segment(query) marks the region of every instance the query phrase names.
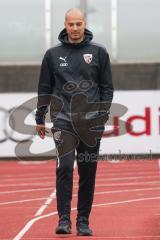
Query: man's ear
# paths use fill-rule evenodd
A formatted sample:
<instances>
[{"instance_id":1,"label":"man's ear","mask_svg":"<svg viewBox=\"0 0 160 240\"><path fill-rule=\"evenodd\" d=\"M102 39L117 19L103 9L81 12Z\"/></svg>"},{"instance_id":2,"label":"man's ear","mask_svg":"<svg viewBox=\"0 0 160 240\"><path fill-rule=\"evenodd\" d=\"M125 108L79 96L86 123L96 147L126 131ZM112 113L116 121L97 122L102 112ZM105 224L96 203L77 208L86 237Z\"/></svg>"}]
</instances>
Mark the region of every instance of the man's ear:
<instances>
[{"instance_id":1,"label":"man's ear","mask_svg":"<svg viewBox=\"0 0 160 240\"><path fill-rule=\"evenodd\" d=\"M64 21L64 26L66 29L66 21Z\"/></svg>"}]
</instances>

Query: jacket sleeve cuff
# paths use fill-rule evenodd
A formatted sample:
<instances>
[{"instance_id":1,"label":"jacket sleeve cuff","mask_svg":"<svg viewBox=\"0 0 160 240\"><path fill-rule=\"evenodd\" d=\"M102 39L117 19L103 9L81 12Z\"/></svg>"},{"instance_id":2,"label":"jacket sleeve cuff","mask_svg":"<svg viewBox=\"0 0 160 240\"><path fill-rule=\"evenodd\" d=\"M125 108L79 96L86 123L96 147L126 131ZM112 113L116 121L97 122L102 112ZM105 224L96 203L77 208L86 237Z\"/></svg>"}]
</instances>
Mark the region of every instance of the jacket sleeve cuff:
<instances>
[{"instance_id":1,"label":"jacket sleeve cuff","mask_svg":"<svg viewBox=\"0 0 160 240\"><path fill-rule=\"evenodd\" d=\"M36 118L35 120L37 125L41 125L39 124L44 125L45 124L44 120L41 118Z\"/></svg>"}]
</instances>

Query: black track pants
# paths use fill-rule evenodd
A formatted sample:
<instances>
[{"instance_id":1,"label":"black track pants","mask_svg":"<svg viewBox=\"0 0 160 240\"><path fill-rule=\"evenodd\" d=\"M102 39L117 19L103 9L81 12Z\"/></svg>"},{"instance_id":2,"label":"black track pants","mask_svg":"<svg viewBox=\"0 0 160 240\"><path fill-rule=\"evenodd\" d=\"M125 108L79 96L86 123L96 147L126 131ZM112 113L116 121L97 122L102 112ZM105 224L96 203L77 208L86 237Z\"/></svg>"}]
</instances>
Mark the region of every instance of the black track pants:
<instances>
[{"instance_id":1,"label":"black track pants","mask_svg":"<svg viewBox=\"0 0 160 240\"><path fill-rule=\"evenodd\" d=\"M73 179L74 161L77 160L79 179L78 200L77 207L78 213L78 217L83 216L88 218L91 211L93 200L94 193L96 172L97 166L97 160L99 149L100 143L100 139L97 140L97 144L94 146L90 146L83 141L79 139L77 135L75 134L71 124L63 122L57 122L52 130L56 146L57 152L56 182L57 206L59 216L66 214L70 214L71 210L71 205L73 185Z\"/></svg>"}]
</instances>

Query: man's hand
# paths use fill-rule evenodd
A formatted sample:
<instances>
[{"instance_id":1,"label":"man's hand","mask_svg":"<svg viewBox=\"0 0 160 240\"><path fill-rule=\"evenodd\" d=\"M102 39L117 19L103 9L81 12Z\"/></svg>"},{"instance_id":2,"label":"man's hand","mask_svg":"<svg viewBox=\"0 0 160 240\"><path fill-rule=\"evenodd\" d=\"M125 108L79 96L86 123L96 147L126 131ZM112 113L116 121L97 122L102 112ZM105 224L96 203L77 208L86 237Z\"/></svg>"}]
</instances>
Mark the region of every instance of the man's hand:
<instances>
[{"instance_id":1,"label":"man's hand","mask_svg":"<svg viewBox=\"0 0 160 240\"><path fill-rule=\"evenodd\" d=\"M39 124L36 126L36 130L38 134L41 139L44 139L45 137L46 132L47 132L45 128L45 125L41 124Z\"/></svg>"}]
</instances>

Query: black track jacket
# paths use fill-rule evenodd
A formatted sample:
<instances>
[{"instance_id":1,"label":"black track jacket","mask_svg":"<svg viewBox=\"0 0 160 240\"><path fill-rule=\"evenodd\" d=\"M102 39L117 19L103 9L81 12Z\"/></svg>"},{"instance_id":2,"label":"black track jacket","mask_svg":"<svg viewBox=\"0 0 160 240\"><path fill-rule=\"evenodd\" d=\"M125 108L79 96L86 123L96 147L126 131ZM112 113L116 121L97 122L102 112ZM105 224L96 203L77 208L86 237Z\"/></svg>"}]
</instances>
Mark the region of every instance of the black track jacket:
<instances>
[{"instance_id":1,"label":"black track jacket","mask_svg":"<svg viewBox=\"0 0 160 240\"><path fill-rule=\"evenodd\" d=\"M80 43L75 44L68 42L67 33L65 29L59 35L60 44L48 50L45 54L42 62L39 81L38 92L38 101L36 115L36 124L44 124L45 120L45 116L50 103L50 109L51 121L53 122L57 119L63 119L67 121L71 121L71 99L77 94L84 94L87 98L88 102L105 102L111 103L113 96L113 90L111 68L109 56L105 48L102 46L92 42L93 35L89 30L85 29L85 33L84 40ZM79 108L81 104L81 100L76 106ZM49 95L48 97L43 95Z\"/></svg>"}]
</instances>

